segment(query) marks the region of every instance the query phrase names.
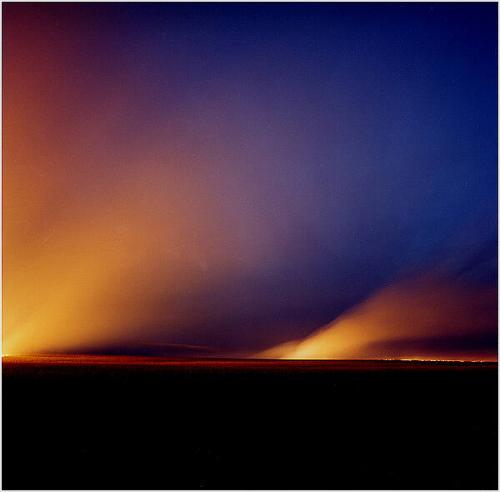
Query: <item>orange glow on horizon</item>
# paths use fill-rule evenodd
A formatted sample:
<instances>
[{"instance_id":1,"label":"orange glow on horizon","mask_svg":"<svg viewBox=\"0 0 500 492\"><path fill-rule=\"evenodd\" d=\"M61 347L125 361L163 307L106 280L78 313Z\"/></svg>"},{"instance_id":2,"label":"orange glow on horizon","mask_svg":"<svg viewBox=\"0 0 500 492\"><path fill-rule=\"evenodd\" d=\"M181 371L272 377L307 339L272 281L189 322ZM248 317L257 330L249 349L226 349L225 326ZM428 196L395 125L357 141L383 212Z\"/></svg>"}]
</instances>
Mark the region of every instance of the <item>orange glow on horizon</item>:
<instances>
[{"instance_id":1,"label":"orange glow on horizon","mask_svg":"<svg viewBox=\"0 0 500 492\"><path fill-rule=\"evenodd\" d=\"M462 286L429 277L403 282L383 289L370 298L304 339L284 343L258 353L257 357L289 359L380 359L436 361L442 360L472 361L476 360L497 361L496 355L489 353L480 354L476 353L466 354L444 347L441 351L437 348L416 350L412 345L421 341L460 336L487 334L496 313L496 291L492 288Z\"/></svg>"},{"instance_id":2,"label":"orange glow on horizon","mask_svg":"<svg viewBox=\"0 0 500 492\"><path fill-rule=\"evenodd\" d=\"M133 81L124 80L101 92L103 100L81 97L78 83L70 76L54 80L54 74L66 70L68 51L79 44L78 33L56 31L46 36L44 25L17 25L12 21L6 25L4 54L3 195L3 348L8 354L25 354L58 351L76 351L117 340L135 340L144 328L152 326L167 339L203 320L206 313L192 308L185 298L206 289L226 273L248 271L268 254L268 245L257 246L234 234L227 224L236 219L220 205L221 192L211 172L218 155L208 147L202 157L179 127L169 128L169 140L160 131L144 142L141 135L131 136L116 125L128 119L135 100ZM33 43L45 47L43 60L32 56ZM119 71L110 75L121 77Z\"/></svg>"}]
</instances>

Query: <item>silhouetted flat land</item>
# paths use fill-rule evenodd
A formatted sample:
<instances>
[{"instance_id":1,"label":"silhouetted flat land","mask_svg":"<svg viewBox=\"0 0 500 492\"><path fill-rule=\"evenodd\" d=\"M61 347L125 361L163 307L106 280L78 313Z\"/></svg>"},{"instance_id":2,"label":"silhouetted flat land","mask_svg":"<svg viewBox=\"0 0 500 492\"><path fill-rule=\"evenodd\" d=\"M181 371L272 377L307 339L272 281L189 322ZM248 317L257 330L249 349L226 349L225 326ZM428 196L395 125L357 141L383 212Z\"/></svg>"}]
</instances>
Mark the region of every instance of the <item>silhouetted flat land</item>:
<instances>
[{"instance_id":1,"label":"silhouetted flat land","mask_svg":"<svg viewBox=\"0 0 500 492\"><path fill-rule=\"evenodd\" d=\"M497 489L497 364L372 361L246 361L224 360L182 361L143 358L57 357L53 358L8 358L3 361L3 489L132 489L226 488L237 489L277 488L281 489L452 488Z\"/></svg>"}]
</instances>

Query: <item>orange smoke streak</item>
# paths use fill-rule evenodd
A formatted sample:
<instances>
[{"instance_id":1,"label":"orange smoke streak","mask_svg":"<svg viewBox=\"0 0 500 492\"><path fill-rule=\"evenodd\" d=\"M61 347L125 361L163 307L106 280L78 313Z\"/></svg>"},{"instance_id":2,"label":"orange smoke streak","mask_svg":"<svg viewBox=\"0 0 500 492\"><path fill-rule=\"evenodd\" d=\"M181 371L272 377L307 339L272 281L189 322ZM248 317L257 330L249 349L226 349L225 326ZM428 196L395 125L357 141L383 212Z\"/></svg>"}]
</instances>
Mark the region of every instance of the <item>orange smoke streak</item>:
<instances>
[{"instance_id":1,"label":"orange smoke streak","mask_svg":"<svg viewBox=\"0 0 500 492\"><path fill-rule=\"evenodd\" d=\"M153 134L142 135L131 114L143 111L135 80L126 78L119 62L109 61L104 65L85 55L85 32L72 32L81 28L78 23L59 23L47 9L35 10L38 14L25 17L23 9L8 9L5 19L4 45L3 280L3 351L10 354L28 354L52 351L76 351L112 341L133 339L144 326L159 327L164 338L196 322L203 315L175 301L228 272L250 270L268 254L266 248L250 244L233 233L230 222L236 220L222 205L218 158L208 147L202 156L190 140L190 134L169 114L158 120ZM74 62L74 55L85 67Z\"/></svg>"},{"instance_id":2,"label":"orange smoke streak","mask_svg":"<svg viewBox=\"0 0 500 492\"><path fill-rule=\"evenodd\" d=\"M479 358L483 360L496 360L496 356L489 353L471 355L457 352L451 348L444 354L436 349L414 349L414 340L432 340L445 339L450 336L479 336L494 332L496 320L496 304L497 298L495 289L479 287L473 288L427 277L411 281L406 281L384 289L329 324L302 340L287 342L259 353L256 357L291 359L382 359L386 358L409 359L436 359L475 360Z\"/></svg>"}]
</instances>

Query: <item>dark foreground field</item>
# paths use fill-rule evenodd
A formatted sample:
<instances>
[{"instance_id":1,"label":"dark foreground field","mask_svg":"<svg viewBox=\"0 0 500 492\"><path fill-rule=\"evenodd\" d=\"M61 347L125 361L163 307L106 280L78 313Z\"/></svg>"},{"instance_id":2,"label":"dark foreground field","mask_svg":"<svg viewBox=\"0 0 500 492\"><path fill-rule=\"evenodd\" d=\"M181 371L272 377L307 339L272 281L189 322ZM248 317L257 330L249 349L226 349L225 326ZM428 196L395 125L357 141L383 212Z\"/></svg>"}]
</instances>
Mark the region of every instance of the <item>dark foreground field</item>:
<instances>
[{"instance_id":1,"label":"dark foreground field","mask_svg":"<svg viewBox=\"0 0 500 492\"><path fill-rule=\"evenodd\" d=\"M402 362L321 362L258 363L218 362L148 364L139 359L122 359L112 363L104 359L59 360L3 360L3 489L135 489L225 488L238 489L281 489L452 488L497 489L497 364L442 364Z\"/></svg>"}]
</instances>

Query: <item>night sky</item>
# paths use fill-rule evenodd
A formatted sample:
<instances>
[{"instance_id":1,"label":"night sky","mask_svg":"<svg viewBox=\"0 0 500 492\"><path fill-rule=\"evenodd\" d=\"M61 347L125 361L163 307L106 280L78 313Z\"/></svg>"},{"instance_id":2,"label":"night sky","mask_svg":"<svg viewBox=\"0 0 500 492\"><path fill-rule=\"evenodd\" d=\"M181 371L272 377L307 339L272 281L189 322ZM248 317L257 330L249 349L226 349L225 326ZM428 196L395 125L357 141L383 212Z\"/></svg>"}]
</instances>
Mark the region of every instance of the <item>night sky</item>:
<instances>
[{"instance_id":1,"label":"night sky","mask_svg":"<svg viewBox=\"0 0 500 492\"><path fill-rule=\"evenodd\" d=\"M4 353L135 353L157 355L208 355L294 357L395 357L497 359L497 7L496 3L326 4L9 4L3 4L3 137Z\"/></svg>"}]
</instances>

